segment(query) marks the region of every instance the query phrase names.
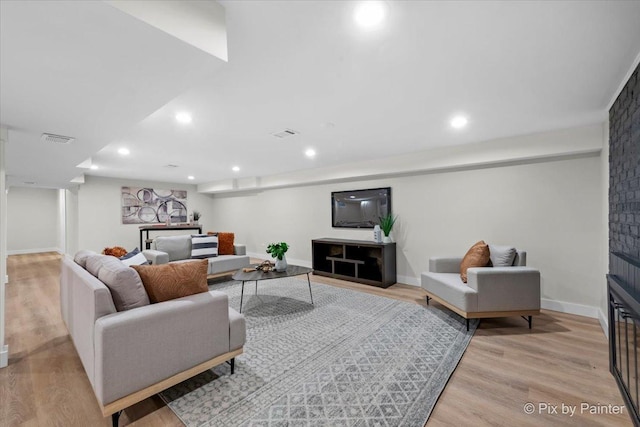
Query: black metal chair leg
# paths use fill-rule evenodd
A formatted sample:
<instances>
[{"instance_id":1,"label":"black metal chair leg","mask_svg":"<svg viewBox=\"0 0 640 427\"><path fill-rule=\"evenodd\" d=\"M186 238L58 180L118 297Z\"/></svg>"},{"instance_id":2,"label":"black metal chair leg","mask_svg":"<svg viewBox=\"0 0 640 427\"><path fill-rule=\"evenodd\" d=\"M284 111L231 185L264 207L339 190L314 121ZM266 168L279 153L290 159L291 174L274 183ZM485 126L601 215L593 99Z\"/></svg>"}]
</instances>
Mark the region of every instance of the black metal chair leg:
<instances>
[{"instance_id":1,"label":"black metal chair leg","mask_svg":"<svg viewBox=\"0 0 640 427\"><path fill-rule=\"evenodd\" d=\"M122 412L123 411L119 411L113 414L112 415L112 426L114 427L118 427L119 423L119 419Z\"/></svg>"}]
</instances>

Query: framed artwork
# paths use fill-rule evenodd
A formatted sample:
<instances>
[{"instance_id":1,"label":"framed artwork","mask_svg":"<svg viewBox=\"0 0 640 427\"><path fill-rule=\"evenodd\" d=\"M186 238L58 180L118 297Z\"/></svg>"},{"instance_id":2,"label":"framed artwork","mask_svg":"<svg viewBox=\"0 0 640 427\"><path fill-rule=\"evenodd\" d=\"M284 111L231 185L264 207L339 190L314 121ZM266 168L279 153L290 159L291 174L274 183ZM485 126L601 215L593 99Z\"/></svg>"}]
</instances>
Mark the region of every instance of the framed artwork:
<instances>
[{"instance_id":1,"label":"framed artwork","mask_svg":"<svg viewBox=\"0 0 640 427\"><path fill-rule=\"evenodd\" d=\"M172 223L187 222L187 190L166 190L143 187L121 187L122 213L122 224L138 224L165 223L169 217Z\"/></svg>"}]
</instances>

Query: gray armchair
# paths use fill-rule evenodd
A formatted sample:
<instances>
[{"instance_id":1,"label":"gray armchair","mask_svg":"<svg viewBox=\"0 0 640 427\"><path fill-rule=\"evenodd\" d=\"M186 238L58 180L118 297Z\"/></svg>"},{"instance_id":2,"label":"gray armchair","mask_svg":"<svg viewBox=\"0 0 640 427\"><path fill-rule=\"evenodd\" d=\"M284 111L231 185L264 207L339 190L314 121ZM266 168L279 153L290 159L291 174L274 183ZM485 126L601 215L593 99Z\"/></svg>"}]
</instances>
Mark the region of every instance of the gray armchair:
<instances>
[{"instance_id":1,"label":"gray armchair","mask_svg":"<svg viewBox=\"0 0 640 427\"><path fill-rule=\"evenodd\" d=\"M429 271L421 274L421 286L427 293L427 303L433 299L465 318L469 328L469 319L478 318L521 316L527 320L530 329L532 325L532 316L540 314L540 273L537 269L526 267L526 252L518 250L512 266L504 267L491 267L469 268L467 272L468 282L464 284L460 277L460 264L463 257L435 257L429 259Z\"/></svg>"}]
</instances>

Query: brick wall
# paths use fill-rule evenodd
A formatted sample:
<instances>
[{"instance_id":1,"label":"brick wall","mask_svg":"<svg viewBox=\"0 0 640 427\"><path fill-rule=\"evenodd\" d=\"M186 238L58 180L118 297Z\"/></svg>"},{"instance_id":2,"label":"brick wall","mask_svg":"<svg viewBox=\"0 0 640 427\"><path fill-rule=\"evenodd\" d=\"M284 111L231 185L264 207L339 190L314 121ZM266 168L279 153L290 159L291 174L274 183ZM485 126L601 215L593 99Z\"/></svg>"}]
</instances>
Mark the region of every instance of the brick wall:
<instances>
[{"instance_id":1,"label":"brick wall","mask_svg":"<svg viewBox=\"0 0 640 427\"><path fill-rule=\"evenodd\" d=\"M610 252L621 253L640 262L640 74L638 66L619 95L609 112L609 133L610 139L609 162L609 209L609 236Z\"/></svg>"}]
</instances>

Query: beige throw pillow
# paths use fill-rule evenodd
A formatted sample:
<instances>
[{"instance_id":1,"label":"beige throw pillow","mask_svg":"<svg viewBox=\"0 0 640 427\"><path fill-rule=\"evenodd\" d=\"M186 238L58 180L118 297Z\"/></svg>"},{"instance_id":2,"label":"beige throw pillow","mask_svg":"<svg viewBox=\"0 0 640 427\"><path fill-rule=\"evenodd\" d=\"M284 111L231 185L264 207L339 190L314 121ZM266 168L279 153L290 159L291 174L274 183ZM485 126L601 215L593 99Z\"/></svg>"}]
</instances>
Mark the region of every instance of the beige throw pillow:
<instances>
[{"instance_id":1,"label":"beige throw pillow","mask_svg":"<svg viewBox=\"0 0 640 427\"><path fill-rule=\"evenodd\" d=\"M490 260L490 254L488 245L483 241L479 241L470 248L462 260L460 267L460 275L463 282L467 284L467 269L473 267L484 267L488 265Z\"/></svg>"}]
</instances>

